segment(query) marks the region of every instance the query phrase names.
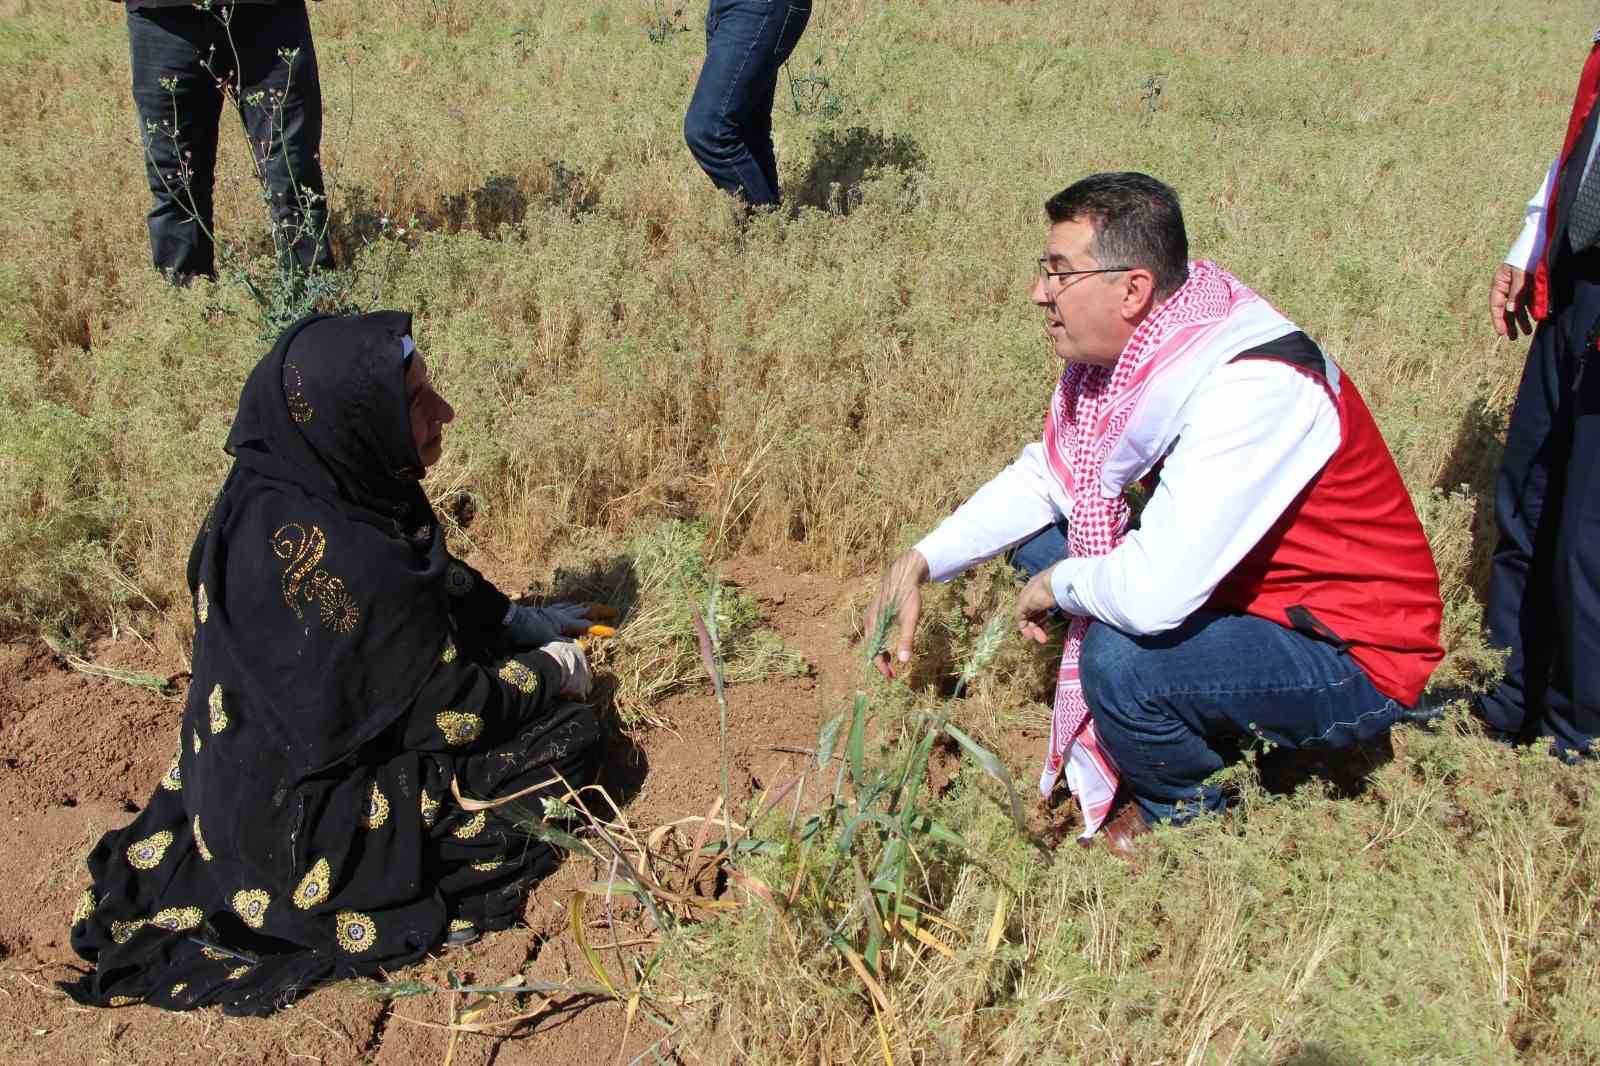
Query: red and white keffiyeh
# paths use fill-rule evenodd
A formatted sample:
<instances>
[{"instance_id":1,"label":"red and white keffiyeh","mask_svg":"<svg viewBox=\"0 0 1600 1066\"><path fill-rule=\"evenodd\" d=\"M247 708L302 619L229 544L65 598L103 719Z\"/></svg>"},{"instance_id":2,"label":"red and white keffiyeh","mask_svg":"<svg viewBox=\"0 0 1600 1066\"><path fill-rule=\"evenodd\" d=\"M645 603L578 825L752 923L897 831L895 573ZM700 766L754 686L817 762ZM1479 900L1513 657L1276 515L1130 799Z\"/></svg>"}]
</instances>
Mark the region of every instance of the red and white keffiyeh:
<instances>
[{"instance_id":1,"label":"red and white keffiyeh","mask_svg":"<svg viewBox=\"0 0 1600 1066\"><path fill-rule=\"evenodd\" d=\"M1080 558L1109 554L1126 536L1131 513L1123 489L1148 473L1175 443L1184 405L1207 374L1240 353L1294 331L1296 326L1226 271L1207 261L1190 262L1188 280L1138 326L1113 367L1069 363L1058 382L1045 422L1043 444L1050 471L1072 503L1068 533L1069 556ZM1117 789L1119 771L1101 745L1081 684L1078 658L1091 618L1073 615L1066 636L1053 710L1049 745L1040 782L1041 794L1048 797L1062 774L1083 810L1087 840L1107 818Z\"/></svg>"}]
</instances>

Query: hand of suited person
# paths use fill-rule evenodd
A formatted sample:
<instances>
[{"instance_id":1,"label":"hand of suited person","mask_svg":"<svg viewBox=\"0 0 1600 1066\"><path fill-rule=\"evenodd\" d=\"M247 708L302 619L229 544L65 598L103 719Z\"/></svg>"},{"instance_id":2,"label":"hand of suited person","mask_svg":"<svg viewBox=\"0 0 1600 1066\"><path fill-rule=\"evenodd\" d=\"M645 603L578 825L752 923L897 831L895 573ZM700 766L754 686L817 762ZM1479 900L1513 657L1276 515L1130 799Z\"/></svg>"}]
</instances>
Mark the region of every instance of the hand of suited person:
<instances>
[{"instance_id":1,"label":"hand of suited person","mask_svg":"<svg viewBox=\"0 0 1600 1066\"><path fill-rule=\"evenodd\" d=\"M1498 335L1517 340L1519 327L1523 335L1533 333L1528 304L1531 294L1531 286L1526 272L1507 263L1500 263L1492 279L1489 300L1490 323Z\"/></svg>"}]
</instances>

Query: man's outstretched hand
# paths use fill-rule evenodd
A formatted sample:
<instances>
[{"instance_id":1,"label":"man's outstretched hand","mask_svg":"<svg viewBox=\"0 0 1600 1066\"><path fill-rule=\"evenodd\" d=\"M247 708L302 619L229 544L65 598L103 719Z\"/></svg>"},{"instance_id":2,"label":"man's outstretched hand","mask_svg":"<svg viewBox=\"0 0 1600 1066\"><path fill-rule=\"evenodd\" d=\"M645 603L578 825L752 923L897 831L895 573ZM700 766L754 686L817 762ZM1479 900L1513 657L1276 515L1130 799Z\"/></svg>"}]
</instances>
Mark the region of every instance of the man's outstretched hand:
<instances>
[{"instance_id":1,"label":"man's outstretched hand","mask_svg":"<svg viewBox=\"0 0 1600 1066\"><path fill-rule=\"evenodd\" d=\"M898 676L899 670L910 661L915 631L919 621L921 608L920 585L929 579L929 567L926 559L914 549L903 553L894 563L868 606L865 621L869 640L878 631L880 620L886 612L892 615L898 627L898 641L890 644L874 657L874 664L883 676L890 678Z\"/></svg>"},{"instance_id":2,"label":"man's outstretched hand","mask_svg":"<svg viewBox=\"0 0 1600 1066\"><path fill-rule=\"evenodd\" d=\"M1051 582L1053 566L1032 577L1017 598L1015 616L1019 631L1023 636L1043 645L1051 638L1046 628L1052 611L1056 610L1057 604Z\"/></svg>"},{"instance_id":3,"label":"man's outstretched hand","mask_svg":"<svg viewBox=\"0 0 1600 1066\"><path fill-rule=\"evenodd\" d=\"M1532 334L1533 328L1528 306L1532 294L1527 272L1502 262L1497 268L1493 277L1489 300L1490 323L1498 335L1514 340L1518 338L1519 326L1522 334Z\"/></svg>"}]
</instances>

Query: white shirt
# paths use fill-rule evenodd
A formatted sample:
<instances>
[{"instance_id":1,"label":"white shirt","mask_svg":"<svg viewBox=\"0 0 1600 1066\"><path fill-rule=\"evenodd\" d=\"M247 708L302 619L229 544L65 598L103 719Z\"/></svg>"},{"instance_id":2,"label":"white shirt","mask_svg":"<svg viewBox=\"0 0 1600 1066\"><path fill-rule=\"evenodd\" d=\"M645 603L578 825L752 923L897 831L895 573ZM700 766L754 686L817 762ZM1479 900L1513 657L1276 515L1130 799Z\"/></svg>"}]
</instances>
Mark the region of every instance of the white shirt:
<instances>
[{"instance_id":1,"label":"white shirt","mask_svg":"<svg viewBox=\"0 0 1600 1066\"><path fill-rule=\"evenodd\" d=\"M1068 613L1088 615L1131 634L1152 634L1174 628L1207 601L1219 583L1253 548L1339 448L1338 410L1321 384L1287 364L1255 358L1224 364L1207 377L1183 408L1181 433L1162 467L1160 479L1143 512L1139 528L1106 556L1065 559L1052 570L1052 587L1057 603ZM927 559L932 579L944 581L1071 514L1074 503L1050 474L1042 443L1035 442L914 547Z\"/></svg>"},{"instance_id":2,"label":"white shirt","mask_svg":"<svg viewBox=\"0 0 1600 1066\"><path fill-rule=\"evenodd\" d=\"M1545 242L1545 225L1544 220L1549 198L1556 176L1559 159L1552 162L1539 189L1526 205L1524 227L1504 259L1506 263L1525 271L1533 270L1542 256ZM1600 148L1600 135L1595 140L1595 146Z\"/></svg>"}]
</instances>

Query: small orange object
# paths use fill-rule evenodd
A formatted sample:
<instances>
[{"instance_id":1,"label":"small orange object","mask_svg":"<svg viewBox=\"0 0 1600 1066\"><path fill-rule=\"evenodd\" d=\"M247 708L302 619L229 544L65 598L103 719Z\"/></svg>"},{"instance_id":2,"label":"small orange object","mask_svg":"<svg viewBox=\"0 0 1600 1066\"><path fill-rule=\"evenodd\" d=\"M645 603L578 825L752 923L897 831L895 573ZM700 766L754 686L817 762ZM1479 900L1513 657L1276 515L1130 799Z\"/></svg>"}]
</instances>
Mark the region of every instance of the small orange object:
<instances>
[{"instance_id":1,"label":"small orange object","mask_svg":"<svg viewBox=\"0 0 1600 1066\"><path fill-rule=\"evenodd\" d=\"M616 628L605 625L595 624L589 626L583 635L592 638L603 638L616 636Z\"/></svg>"}]
</instances>

